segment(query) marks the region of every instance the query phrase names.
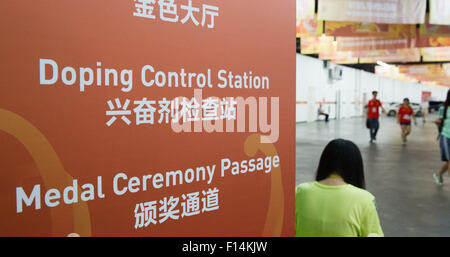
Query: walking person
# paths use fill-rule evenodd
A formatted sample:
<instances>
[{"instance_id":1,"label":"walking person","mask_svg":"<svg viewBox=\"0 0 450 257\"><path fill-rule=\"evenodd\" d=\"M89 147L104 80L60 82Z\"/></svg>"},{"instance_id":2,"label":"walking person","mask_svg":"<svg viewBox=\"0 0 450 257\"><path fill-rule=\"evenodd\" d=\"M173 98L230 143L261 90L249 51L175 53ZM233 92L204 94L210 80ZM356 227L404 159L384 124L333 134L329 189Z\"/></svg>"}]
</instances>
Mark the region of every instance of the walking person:
<instances>
[{"instance_id":1,"label":"walking person","mask_svg":"<svg viewBox=\"0 0 450 257\"><path fill-rule=\"evenodd\" d=\"M426 122L426 117L428 113L429 108L429 104L428 100L426 101L424 101L421 105L421 107L422 119L424 125Z\"/></svg>"},{"instance_id":2,"label":"walking person","mask_svg":"<svg viewBox=\"0 0 450 257\"><path fill-rule=\"evenodd\" d=\"M405 98L402 105L400 106L398 111L397 112L397 123L400 124L401 130L401 136L403 144L406 144L407 140L407 136L411 133L411 119L413 119L416 126L418 124L417 123L413 109L410 105L410 102L408 98Z\"/></svg>"},{"instance_id":3,"label":"walking person","mask_svg":"<svg viewBox=\"0 0 450 257\"><path fill-rule=\"evenodd\" d=\"M372 143L377 140L376 139L377 134L379 127L379 109L381 108L383 113L386 113L386 111L383 107L381 102L377 99L377 94L378 94L377 90L372 92L373 98L368 102L367 123L368 127L370 131L370 142Z\"/></svg>"},{"instance_id":4,"label":"walking person","mask_svg":"<svg viewBox=\"0 0 450 257\"><path fill-rule=\"evenodd\" d=\"M320 104L318 111L318 116L320 117L321 115L325 116L325 122L328 122L329 118L329 114L325 113L325 112L322 107L322 104Z\"/></svg>"},{"instance_id":5,"label":"walking person","mask_svg":"<svg viewBox=\"0 0 450 257\"><path fill-rule=\"evenodd\" d=\"M384 236L380 223L375 203L375 198L372 194L365 190L365 184L363 162L359 148L353 142L342 139L335 139L326 146L321 156L317 171L316 181L301 184L296 187L295 202L295 230L296 236L305 237L322 237L326 236L341 237L353 237Z\"/></svg>"},{"instance_id":6,"label":"walking person","mask_svg":"<svg viewBox=\"0 0 450 257\"><path fill-rule=\"evenodd\" d=\"M443 176L447 171L450 175L450 164L449 166L450 158L450 116L449 112L450 100L450 90L448 90L446 99L444 105L439 108L438 118L435 122L439 127L440 136L439 141L440 139L440 145L441 159L444 163L444 164L438 173L433 174L435 181L438 185L443 185Z\"/></svg>"}]
</instances>

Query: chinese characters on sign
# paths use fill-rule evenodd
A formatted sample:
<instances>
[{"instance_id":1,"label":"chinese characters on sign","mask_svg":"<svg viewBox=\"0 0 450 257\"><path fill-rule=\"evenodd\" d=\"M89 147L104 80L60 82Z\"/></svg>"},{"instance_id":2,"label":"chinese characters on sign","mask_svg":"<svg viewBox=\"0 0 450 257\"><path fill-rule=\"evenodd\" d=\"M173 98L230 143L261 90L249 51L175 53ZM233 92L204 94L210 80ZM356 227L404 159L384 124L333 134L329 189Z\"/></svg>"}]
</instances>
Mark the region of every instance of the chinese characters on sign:
<instances>
[{"instance_id":1,"label":"chinese characters on sign","mask_svg":"<svg viewBox=\"0 0 450 257\"><path fill-rule=\"evenodd\" d=\"M197 215L201 213L214 211L219 209L219 190L216 188L201 191L202 197L200 197L200 192L196 192L184 194L181 197L181 203L180 201L180 197L165 197L161 200L159 200L159 209L158 206L158 201L154 201L136 204L134 211L135 223L135 229L147 227L151 224L155 225L163 223L169 219L177 220L184 217Z\"/></svg>"},{"instance_id":2,"label":"chinese characters on sign","mask_svg":"<svg viewBox=\"0 0 450 257\"><path fill-rule=\"evenodd\" d=\"M158 101L148 100L145 96L143 99L134 101L135 107L133 110L136 120L136 125L147 124L164 123L168 124L170 120L177 122L181 119L185 122L213 120L225 119L230 120L236 120L236 102L233 97L219 99L210 97L202 100L201 105L194 97L190 100L183 98L181 101L177 98L171 101L164 98ZM110 117L106 124L109 128L119 118L128 125L132 123L129 118L132 114L132 110L128 109L131 101L127 98L123 103L117 98L113 101L109 100L107 102L110 110L106 110L106 116ZM155 121L155 116L159 116L159 120ZM159 111L155 106L158 102Z\"/></svg>"},{"instance_id":3,"label":"chinese characters on sign","mask_svg":"<svg viewBox=\"0 0 450 257\"><path fill-rule=\"evenodd\" d=\"M133 14L134 16L139 17L150 19L156 19L157 13L155 10L156 5L160 6L159 7L159 17L162 21L175 23L180 22L184 24L190 21L196 26L199 26L201 24L202 27L213 28L215 27L214 18L219 16L219 7L205 4L202 4L202 8L193 6L192 0L188 0L187 5L180 4L179 6L183 11L183 15L179 16L177 3L173 0L134 0L135 6L135 11ZM201 14L201 22L199 20L200 12Z\"/></svg>"}]
</instances>

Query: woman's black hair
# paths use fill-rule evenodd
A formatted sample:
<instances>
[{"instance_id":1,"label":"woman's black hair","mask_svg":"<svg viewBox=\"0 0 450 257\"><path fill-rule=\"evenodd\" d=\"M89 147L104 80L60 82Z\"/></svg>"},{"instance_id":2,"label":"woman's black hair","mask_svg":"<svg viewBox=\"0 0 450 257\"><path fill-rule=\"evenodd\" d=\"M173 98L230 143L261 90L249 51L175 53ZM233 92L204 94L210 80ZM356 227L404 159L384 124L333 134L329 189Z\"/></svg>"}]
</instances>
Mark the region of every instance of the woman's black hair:
<instances>
[{"instance_id":1,"label":"woman's black hair","mask_svg":"<svg viewBox=\"0 0 450 257\"><path fill-rule=\"evenodd\" d=\"M443 126L444 121L446 120L447 116L447 110L450 105L450 88L447 93L447 97L444 103L444 108L443 119L441 124L442 124L441 126Z\"/></svg>"},{"instance_id":2,"label":"woman's black hair","mask_svg":"<svg viewBox=\"0 0 450 257\"><path fill-rule=\"evenodd\" d=\"M332 174L336 174L342 177L345 182L359 188L365 189L364 168L361 153L358 147L352 141L341 139L335 139L328 143L322 153L317 171L316 182L327 178Z\"/></svg>"}]
</instances>

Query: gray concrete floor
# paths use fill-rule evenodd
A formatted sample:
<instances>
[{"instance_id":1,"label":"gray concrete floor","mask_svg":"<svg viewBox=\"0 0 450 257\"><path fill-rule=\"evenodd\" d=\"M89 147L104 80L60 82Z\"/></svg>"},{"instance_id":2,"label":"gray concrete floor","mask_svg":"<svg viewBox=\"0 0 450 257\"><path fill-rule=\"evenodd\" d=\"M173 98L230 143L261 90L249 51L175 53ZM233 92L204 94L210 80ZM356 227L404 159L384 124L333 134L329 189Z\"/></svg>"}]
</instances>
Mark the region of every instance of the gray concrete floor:
<instances>
[{"instance_id":1,"label":"gray concrete floor","mask_svg":"<svg viewBox=\"0 0 450 257\"><path fill-rule=\"evenodd\" d=\"M450 177L447 173L444 177L444 186L437 186L432 177L432 173L440 169L442 165L440 158L439 146L436 140L437 130L434 121L436 116L431 115L426 118L427 123L423 124L421 118L417 119L418 125L413 127L406 146L401 145L400 128L393 117L384 117L380 118L380 129L377 136L377 143L369 144L369 132L365 127L365 118L350 118L337 121L332 119L327 123L321 121L310 123L297 123L296 128L296 185L304 182L313 181L321 153L328 142L336 138L343 138L353 141L361 150L364 162L366 185L368 191L375 195L381 223L385 236L450 236Z\"/></svg>"}]
</instances>

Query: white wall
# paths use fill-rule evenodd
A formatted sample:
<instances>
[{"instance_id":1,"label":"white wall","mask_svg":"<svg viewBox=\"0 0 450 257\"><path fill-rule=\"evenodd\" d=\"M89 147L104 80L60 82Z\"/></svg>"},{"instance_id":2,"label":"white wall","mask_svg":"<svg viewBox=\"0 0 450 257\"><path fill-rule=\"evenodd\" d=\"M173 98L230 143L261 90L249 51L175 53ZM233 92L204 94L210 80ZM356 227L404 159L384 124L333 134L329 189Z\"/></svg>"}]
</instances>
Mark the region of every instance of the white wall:
<instances>
[{"instance_id":1,"label":"white wall","mask_svg":"<svg viewBox=\"0 0 450 257\"><path fill-rule=\"evenodd\" d=\"M324 68L322 60L297 54L296 103L296 122L314 121L318 119L317 113L320 103L323 103L322 108L329 114L331 119L336 118L337 110L340 106L340 118L345 118L363 115L363 107L371 97L371 92L375 90L379 92L378 97L385 105L391 102L400 102L407 96L411 102L421 103L422 95L422 91L431 91L433 100L445 100L447 89L438 87L427 87L417 83L411 83L394 80L388 78L377 76L375 74L364 71L342 66L343 74L342 80L335 81L331 83L328 79L328 71ZM330 67L337 66L330 63ZM340 101L336 100L340 94ZM364 94L367 96L364 100Z\"/></svg>"}]
</instances>

